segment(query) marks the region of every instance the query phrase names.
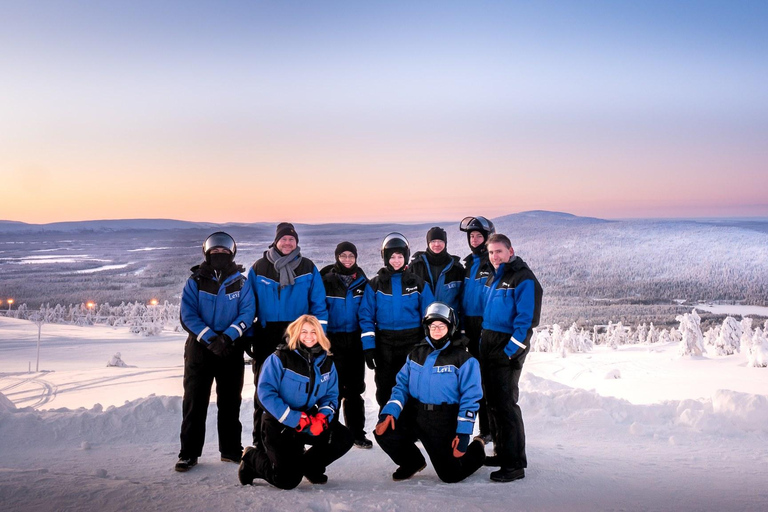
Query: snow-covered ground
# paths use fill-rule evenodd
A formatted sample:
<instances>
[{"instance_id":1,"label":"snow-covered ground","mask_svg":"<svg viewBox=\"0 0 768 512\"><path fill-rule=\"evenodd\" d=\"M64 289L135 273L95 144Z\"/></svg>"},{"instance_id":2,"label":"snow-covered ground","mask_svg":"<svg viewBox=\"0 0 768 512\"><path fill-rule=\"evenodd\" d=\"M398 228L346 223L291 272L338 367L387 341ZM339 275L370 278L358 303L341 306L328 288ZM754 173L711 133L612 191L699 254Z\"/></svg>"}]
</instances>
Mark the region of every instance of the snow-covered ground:
<instances>
[{"instance_id":1,"label":"snow-covered ground","mask_svg":"<svg viewBox=\"0 0 768 512\"><path fill-rule=\"evenodd\" d=\"M320 487L304 482L294 491L280 491L260 482L251 488L238 485L235 464L219 462L216 444L214 404L209 412L207 443L199 465L188 473L174 473L181 413L183 335L166 333L158 337L138 337L121 328L43 325L39 373L27 372L36 365L37 326L24 320L0 319L0 510L175 510L191 512L207 510L374 511L441 510L629 510L768 510L768 396L768 369L745 367L745 356L678 358L675 345L625 346L615 350L599 347L587 354L570 354L565 359L549 353L531 353L521 381L521 403L526 423L529 464L526 479L504 485L488 481L489 468L483 468L461 484L441 484L431 466L409 481L394 483L389 476L396 467L376 445L372 451L354 449L328 469L329 483ZM249 444L253 388L247 368L242 414L244 444ZM373 426L376 414L371 373L366 394L368 425ZM127 367L105 366L118 351Z\"/></svg>"}]
</instances>

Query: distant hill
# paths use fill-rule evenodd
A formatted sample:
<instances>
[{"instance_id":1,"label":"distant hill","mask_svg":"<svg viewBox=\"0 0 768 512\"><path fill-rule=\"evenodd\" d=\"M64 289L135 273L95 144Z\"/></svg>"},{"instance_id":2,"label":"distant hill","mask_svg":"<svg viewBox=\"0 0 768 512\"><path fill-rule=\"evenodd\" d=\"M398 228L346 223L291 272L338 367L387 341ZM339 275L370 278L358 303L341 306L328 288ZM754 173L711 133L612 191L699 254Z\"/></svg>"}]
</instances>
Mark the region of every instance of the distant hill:
<instances>
[{"instance_id":1,"label":"distant hill","mask_svg":"<svg viewBox=\"0 0 768 512\"><path fill-rule=\"evenodd\" d=\"M212 223L201 223L167 219L121 219L117 220L100 220L61 222L42 224L34 224L12 221L0 221L0 232L12 233L31 232L67 232L100 231L151 230L188 229L193 228L209 228L217 225Z\"/></svg>"}]
</instances>

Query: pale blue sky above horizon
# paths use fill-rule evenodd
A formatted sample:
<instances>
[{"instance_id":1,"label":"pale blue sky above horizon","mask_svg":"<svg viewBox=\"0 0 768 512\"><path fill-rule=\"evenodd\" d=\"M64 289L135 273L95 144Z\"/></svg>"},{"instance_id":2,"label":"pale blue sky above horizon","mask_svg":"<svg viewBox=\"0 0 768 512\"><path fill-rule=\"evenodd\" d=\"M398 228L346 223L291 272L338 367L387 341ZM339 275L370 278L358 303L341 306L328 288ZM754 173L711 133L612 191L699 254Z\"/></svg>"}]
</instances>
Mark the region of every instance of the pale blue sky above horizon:
<instances>
[{"instance_id":1,"label":"pale blue sky above horizon","mask_svg":"<svg viewBox=\"0 0 768 512\"><path fill-rule=\"evenodd\" d=\"M0 1L0 219L34 222L121 218L165 218L217 222L416 221L544 209L605 218L666 217L768 216L768 164L768 2L753 1L325 2Z\"/></svg>"}]
</instances>

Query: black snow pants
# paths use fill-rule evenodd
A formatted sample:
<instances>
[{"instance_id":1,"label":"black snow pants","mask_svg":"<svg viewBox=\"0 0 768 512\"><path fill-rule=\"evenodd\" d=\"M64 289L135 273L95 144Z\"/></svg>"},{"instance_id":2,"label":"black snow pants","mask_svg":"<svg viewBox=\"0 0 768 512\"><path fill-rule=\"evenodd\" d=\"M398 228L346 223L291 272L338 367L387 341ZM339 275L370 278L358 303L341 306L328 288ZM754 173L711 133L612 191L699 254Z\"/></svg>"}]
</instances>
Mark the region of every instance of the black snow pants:
<instances>
[{"instance_id":1,"label":"black snow pants","mask_svg":"<svg viewBox=\"0 0 768 512\"><path fill-rule=\"evenodd\" d=\"M468 338L469 342L467 347L471 355L479 360L479 344L482 328L482 317L473 316L464 318L464 322L465 336ZM489 420L485 396L478 402L479 406L478 415L479 433L482 435L490 434Z\"/></svg>"},{"instance_id":2,"label":"black snow pants","mask_svg":"<svg viewBox=\"0 0 768 512\"><path fill-rule=\"evenodd\" d=\"M484 394L486 398L489 415L491 433L494 444L494 450L499 459L503 469L527 468L527 460L525 450L525 433L521 410L518 404L519 392L519 381L527 352L512 360L503 352L512 334L483 330L480 343L479 356Z\"/></svg>"},{"instance_id":3,"label":"black snow pants","mask_svg":"<svg viewBox=\"0 0 768 512\"><path fill-rule=\"evenodd\" d=\"M384 434L375 436L379 445L399 467L418 468L425 464L425 459L415 442L420 439L438 476L443 482L452 483L461 481L481 467L485 459L484 446L479 440L471 442L465 454L458 458L453 456L452 442L456 436L457 418L459 408L458 404L442 405L423 404L411 398L407 403L405 409L395 423L395 428L387 430Z\"/></svg>"},{"instance_id":4,"label":"black snow pants","mask_svg":"<svg viewBox=\"0 0 768 512\"><path fill-rule=\"evenodd\" d=\"M328 430L316 437L308 433L299 433L293 428L280 423L275 417L265 411L260 422L262 443L246 453L242 461L261 478L280 489L292 489L298 486L304 475L313 475L324 474L327 466L348 452L353 444L353 437L349 430L337 421L330 422ZM305 452L305 445L311 446Z\"/></svg>"},{"instance_id":5,"label":"black snow pants","mask_svg":"<svg viewBox=\"0 0 768 512\"><path fill-rule=\"evenodd\" d=\"M376 399L380 411L391 397L392 390L396 383L396 376L405 363L407 356L420 341L425 337L423 329L419 328L400 330L401 331L388 330L376 331L375 337L376 341L375 357L376 363L375 375L376 391Z\"/></svg>"},{"instance_id":6,"label":"black snow pants","mask_svg":"<svg viewBox=\"0 0 768 512\"><path fill-rule=\"evenodd\" d=\"M260 323L254 324L254 334L250 341L252 354L252 369L254 377L254 384L255 388L254 395L253 429L252 434L254 446L258 446L260 442L260 423L263 409L258 398L258 382L261 368L266 359L274 352L277 346L284 342L285 331L290 322L270 322L264 328Z\"/></svg>"},{"instance_id":7,"label":"black snow pants","mask_svg":"<svg viewBox=\"0 0 768 512\"><path fill-rule=\"evenodd\" d=\"M190 335L185 343L183 384L184 392L182 407L183 416L180 436L181 446L179 458L199 457L203 450L206 428L206 420L213 381L216 380L217 423L219 450L224 455L239 455L242 451L241 437L242 427L239 418L244 375L243 349L237 348L225 357L218 357Z\"/></svg>"},{"instance_id":8,"label":"black snow pants","mask_svg":"<svg viewBox=\"0 0 768 512\"><path fill-rule=\"evenodd\" d=\"M343 409L345 424L352 433L355 439L361 439L365 434L365 407L363 395L365 388L365 363L362 350L361 333L359 331L348 333L337 332L327 334L331 344L331 351L338 376L339 398L339 413Z\"/></svg>"}]
</instances>

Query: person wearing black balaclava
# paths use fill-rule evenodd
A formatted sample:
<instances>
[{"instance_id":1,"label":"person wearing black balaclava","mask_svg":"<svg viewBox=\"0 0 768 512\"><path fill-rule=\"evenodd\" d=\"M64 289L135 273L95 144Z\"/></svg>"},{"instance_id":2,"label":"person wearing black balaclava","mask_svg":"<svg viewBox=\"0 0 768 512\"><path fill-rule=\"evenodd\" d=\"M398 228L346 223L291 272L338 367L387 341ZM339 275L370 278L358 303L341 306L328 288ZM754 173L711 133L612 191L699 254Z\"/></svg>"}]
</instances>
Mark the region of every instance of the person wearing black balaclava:
<instances>
[{"instance_id":1,"label":"person wearing black balaclava","mask_svg":"<svg viewBox=\"0 0 768 512\"><path fill-rule=\"evenodd\" d=\"M331 349L339 378L339 410L343 404L345 424L353 434L355 447L363 448L372 448L372 442L365 436L365 406L363 396L365 389L365 365L360 336L361 335L358 312L361 301L368 284L368 280L364 272L357 264L357 248L353 243L345 241L338 244L335 251L335 263L325 267L320 271L326 291L326 301L328 312L328 320L327 335L331 344Z\"/></svg>"},{"instance_id":2,"label":"person wearing black balaclava","mask_svg":"<svg viewBox=\"0 0 768 512\"><path fill-rule=\"evenodd\" d=\"M414 442L421 441L439 478L448 483L461 481L481 467L485 458L484 443L479 437L470 443L482 390L479 362L465 350L466 339L457 333L457 316L447 304L435 302L427 308L423 321L426 338L409 354L406 362L399 372L389 400L381 411L375 433L378 444L398 466L392 477L395 481L406 480L426 467L425 458Z\"/></svg>"},{"instance_id":3,"label":"person wearing black balaclava","mask_svg":"<svg viewBox=\"0 0 768 512\"><path fill-rule=\"evenodd\" d=\"M192 273L183 290L180 315L182 326L189 334L185 344L182 411L183 415L180 438L181 448L175 470L183 473L195 466L202 452L205 436L205 426L212 385L215 379L218 411L218 435L221 460L239 463L242 451L241 436L242 428L239 418L244 375L243 348L240 338L252 323L256 309L252 291L242 273L245 269L234 262L237 247L234 239L226 233L218 232L209 236L203 245L204 262L191 269Z\"/></svg>"},{"instance_id":4,"label":"person wearing black balaclava","mask_svg":"<svg viewBox=\"0 0 768 512\"><path fill-rule=\"evenodd\" d=\"M436 300L447 304L459 315L461 307L461 292L463 287L465 271L458 256L449 255L447 248L447 234L441 227L432 227L426 234L427 250L415 253L408 269L430 284Z\"/></svg>"},{"instance_id":5,"label":"person wearing black balaclava","mask_svg":"<svg viewBox=\"0 0 768 512\"><path fill-rule=\"evenodd\" d=\"M464 218L460 224L460 230L467 233L467 241L471 252L464 260L465 271L460 316L462 330L468 339L468 350L475 357L479 357L479 345L482 328L486 280L494 274L494 269L489 260L486 244L489 237L495 233L495 227L493 222L482 216ZM479 432L486 443L491 443L490 423L485 398L480 401L478 416Z\"/></svg>"},{"instance_id":6,"label":"person wearing black balaclava","mask_svg":"<svg viewBox=\"0 0 768 512\"><path fill-rule=\"evenodd\" d=\"M409 255L409 245L407 239L401 233L389 233L382 243L381 253L385 265L370 282L370 286L365 291L359 312L363 353L368 367L375 371L376 397L379 406L383 407L390 395L397 373L404 363L407 355L422 338L421 318L428 305L432 303L434 299L430 286L420 277L408 270L406 265Z\"/></svg>"},{"instance_id":7,"label":"person wearing black balaclava","mask_svg":"<svg viewBox=\"0 0 768 512\"><path fill-rule=\"evenodd\" d=\"M263 362L283 340L286 327L297 318L305 314L314 315L325 330L328 318L325 297L325 291L320 274L312 260L302 256L299 245L299 235L291 223L284 222L277 225L274 241L249 270L248 278L256 300L257 313L252 329L248 332L254 377L254 383L258 383L258 372ZM259 420L262 410L256 395L254 402L254 444L258 444Z\"/></svg>"}]
</instances>

